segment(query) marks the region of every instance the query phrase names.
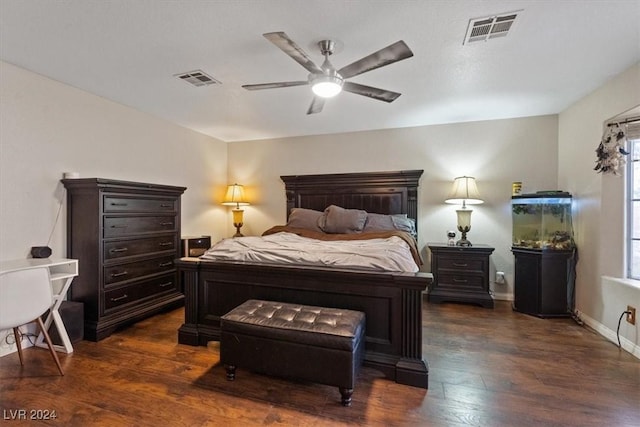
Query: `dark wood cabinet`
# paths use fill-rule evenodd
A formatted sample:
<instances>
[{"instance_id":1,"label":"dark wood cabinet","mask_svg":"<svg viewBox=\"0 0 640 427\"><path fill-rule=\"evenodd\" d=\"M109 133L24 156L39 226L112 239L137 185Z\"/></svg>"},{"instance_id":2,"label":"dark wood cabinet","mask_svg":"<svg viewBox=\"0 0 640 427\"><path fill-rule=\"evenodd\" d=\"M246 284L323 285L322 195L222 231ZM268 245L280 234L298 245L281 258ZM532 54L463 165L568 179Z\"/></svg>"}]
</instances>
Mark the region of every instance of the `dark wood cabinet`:
<instances>
[{"instance_id":1,"label":"dark wood cabinet","mask_svg":"<svg viewBox=\"0 0 640 427\"><path fill-rule=\"evenodd\" d=\"M174 259L179 258L181 197L186 188L97 178L62 180L67 192L67 252L69 257L79 260L79 276L74 279L70 294L72 300L84 303L85 322L84 327L85 339L97 341L110 335L116 328L136 321L168 308L182 304L184 297L180 291Z\"/></svg>"},{"instance_id":2,"label":"dark wood cabinet","mask_svg":"<svg viewBox=\"0 0 640 427\"><path fill-rule=\"evenodd\" d=\"M428 244L431 254L431 269L434 279L430 288L428 297L429 301L437 303L447 301L473 303L492 309L494 305L493 299L490 294L489 281L489 258L494 249L486 245L477 245L466 247L435 243Z\"/></svg>"},{"instance_id":3,"label":"dark wood cabinet","mask_svg":"<svg viewBox=\"0 0 640 427\"><path fill-rule=\"evenodd\" d=\"M548 251L512 248L515 259L515 269L514 300L513 307L516 311L541 317L567 317L571 315L571 304L569 300L568 290L572 288L571 281L573 277L572 271L575 260L573 250L560 250Z\"/></svg>"}]
</instances>

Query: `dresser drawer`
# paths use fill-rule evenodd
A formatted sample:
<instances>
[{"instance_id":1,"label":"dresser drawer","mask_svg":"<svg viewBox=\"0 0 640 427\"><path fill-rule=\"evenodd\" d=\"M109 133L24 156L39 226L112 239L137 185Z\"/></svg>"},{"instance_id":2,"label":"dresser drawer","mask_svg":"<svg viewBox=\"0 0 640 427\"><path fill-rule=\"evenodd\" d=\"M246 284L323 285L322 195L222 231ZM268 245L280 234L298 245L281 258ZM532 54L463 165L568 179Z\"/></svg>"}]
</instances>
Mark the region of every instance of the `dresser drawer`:
<instances>
[{"instance_id":1,"label":"dresser drawer","mask_svg":"<svg viewBox=\"0 0 640 427\"><path fill-rule=\"evenodd\" d=\"M175 233L166 236L138 239L124 240L104 242L104 257L105 261L139 255L151 254L156 252L169 251L175 251L177 247L177 238Z\"/></svg>"},{"instance_id":2,"label":"dresser drawer","mask_svg":"<svg viewBox=\"0 0 640 427\"><path fill-rule=\"evenodd\" d=\"M104 212L177 212L177 200L173 198L136 197L118 196L114 196L104 195Z\"/></svg>"},{"instance_id":3,"label":"dresser drawer","mask_svg":"<svg viewBox=\"0 0 640 427\"><path fill-rule=\"evenodd\" d=\"M177 286L176 273L156 278L139 282L123 287L105 292L104 304L105 312L119 308L123 308L134 302L139 303L146 299L158 296L165 293L170 293L177 292Z\"/></svg>"},{"instance_id":4,"label":"dresser drawer","mask_svg":"<svg viewBox=\"0 0 640 427\"><path fill-rule=\"evenodd\" d=\"M104 280L105 286L107 286L153 274L162 273L174 270L173 260L177 257L175 253L172 255L140 261L126 263L104 268Z\"/></svg>"},{"instance_id":5,"label":"dresser drawer","mask_svg":"<svg viewBox=\"0 0 640 427\"><path fill-rule=\"evenodd\" d=\"M104 217L104 237L116 237L136 234L140 233L159 232L165 232L176 231L176 216L143 216L139 217L134 216L130 217Z\"/></svg>"},{"instance_id":6,"label":"dresser drawer","mask_svg":"<svg viewBox=\"0 0 640 427\"><path fill-rule=\"evenodd\" d=\"M440 256L437 261L439 271L440 270L447 270L445 269L460 271L484 271L484 264L485 260L482 258L468 256L464 257L446 256Z\"/></svg>"}]
</instances>

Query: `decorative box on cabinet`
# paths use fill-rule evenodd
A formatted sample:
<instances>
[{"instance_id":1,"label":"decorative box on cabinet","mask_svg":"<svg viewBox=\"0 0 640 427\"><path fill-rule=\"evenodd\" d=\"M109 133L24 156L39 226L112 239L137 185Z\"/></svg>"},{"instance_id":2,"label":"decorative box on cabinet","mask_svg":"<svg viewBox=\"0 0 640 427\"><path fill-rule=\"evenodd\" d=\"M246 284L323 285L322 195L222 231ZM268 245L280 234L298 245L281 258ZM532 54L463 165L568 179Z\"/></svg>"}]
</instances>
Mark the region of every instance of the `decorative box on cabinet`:
<instances>
[{"instance_id":1,"label":"decorative box on cabinet","mask_svg":"<svg viewBox=\"0 0 640 427\"><path fill-rule=\"evenodd\" d=\"M94 178L61 180L67 190L67 204L68 256L79 260L81 267L71 289L71 300L84 302L84 337L89 340L98 341L108 336L117 328L144 318L171 307L181 306L184 297L179 288L177 272L172 260L179 258L181 197L186 188L180 187Z\"/></svg>"},{"instance_id":2,"label":"decorative box on cabinet","mask_svg":"<svg viewBox=\"0 0 640 427\"><path fill-rule=\"evenodd\" d=\"M437 303L447 301L473 303L489 308L493 308L494 302L490 294L489 281L489 258L494 249L486 245L475 244L471 246L452 246L445 244L432 243L428 244L431 253L431 269L434 279L430 288L428 297L429 301Z\"/></svg>"}]
</instances>

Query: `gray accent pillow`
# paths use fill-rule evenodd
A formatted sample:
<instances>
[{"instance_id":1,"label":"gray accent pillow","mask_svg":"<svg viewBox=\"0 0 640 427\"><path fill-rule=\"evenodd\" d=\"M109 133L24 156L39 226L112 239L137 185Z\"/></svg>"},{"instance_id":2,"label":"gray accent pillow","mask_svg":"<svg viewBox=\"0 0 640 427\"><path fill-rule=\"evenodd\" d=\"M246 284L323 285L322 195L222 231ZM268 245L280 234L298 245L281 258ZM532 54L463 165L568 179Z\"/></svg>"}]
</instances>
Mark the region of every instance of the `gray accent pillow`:
<instances>
[{"instance_id":1,"label":"gray accent pillow","mask_svg":"<svg viewBox=\"0 0 640 427\"><path fill-rule=\"evenodd\" d=\"M324 216L320 218L319 225L322 230L327 233L346 234L359 233L363 230L367 217L367 212L363 210L351 209L345 209L341 207L333 205L331 205L325 209Z\"/></svg>"},{"instance_id":2,"label":"gray accent pillow","mask_svg":"<svg viewBox=\"0 0 640 427\"><path fill-rule=\"evenodd\" d=\"M408 232L415 237L417 233L415 226L415 222L412 218L408 218L406 214L395 214L391 215L368 213L366 222L363 231L368 232L392 230L399 230Z\"/></svg>"},{"instance_id":3,"label":"gray accent pillow","mask_svg":"<svg viewBox=\"0 0 640 427\"><path fill-rule=\"evenodd\" d=\"M415 220L412 218L408 218L405 213L401 215L391 215L391 219L396 229L408 232L416 238L417 234L415 223Z\"/></svg>"},{"instance_id":4,"label":"gray accent pillow","mask_svg":"<svg viewBox=\"0 0 640 427\"><path fill-rule=\"evenodd\" d=\"M319 226L319 222L320 218L324 216L324 212L309 209L301 208L293 208L290 213L288 221L286 225L289 227L292 227L306 229L314 231L322 232L323 231Z\"/></svg>"},{"instance_id":5,"label":"gray accent pillow","mask_svg":"<svg viewBox=\"0 0 640 427\"><path fill-rule=\"evenodd\" d=\"M394 230L396 229L392 220L391 215L380 214L372 213L368 213L366 222L363 231L366 232L383 231Z\"/></svg>"}]
</instances>

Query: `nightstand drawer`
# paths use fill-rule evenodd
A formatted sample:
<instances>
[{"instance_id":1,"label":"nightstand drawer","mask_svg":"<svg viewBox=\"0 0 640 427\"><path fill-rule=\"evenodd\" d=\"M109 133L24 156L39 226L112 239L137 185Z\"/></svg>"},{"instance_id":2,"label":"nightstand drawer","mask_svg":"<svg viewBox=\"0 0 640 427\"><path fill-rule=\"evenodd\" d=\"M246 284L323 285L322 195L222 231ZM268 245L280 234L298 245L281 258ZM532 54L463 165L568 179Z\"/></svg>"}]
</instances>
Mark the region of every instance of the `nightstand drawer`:
<instances>
[{"instance_id":1,"label":"nightstand drawer","mask_svg":"<svg viewBox=\"0 0 640 427\"><path fill-rule=\"evenodd\" d=\"M484 289L485 285L484 277L480 275L467 275L461 274L439 273L438 276L438 286L459 289L464 289L462 288L480 290Z\"/></svg>"},{"instance_id":2,"label":"nightstand drawer","mask_svg":"<svg viewBox=\"0 0 640 427\"><path fill-rule=\"evenodd\" d=\"M447 269L459 271L483 271L485 259L476 257L469 256L465 257L444 256L440 256L438 260L438 269L443 270Z\"/></svg>"}]
</instances>

